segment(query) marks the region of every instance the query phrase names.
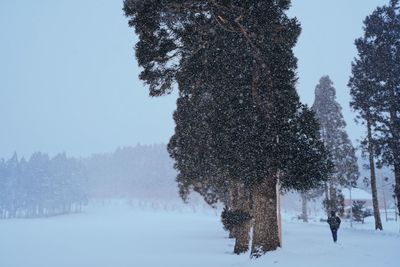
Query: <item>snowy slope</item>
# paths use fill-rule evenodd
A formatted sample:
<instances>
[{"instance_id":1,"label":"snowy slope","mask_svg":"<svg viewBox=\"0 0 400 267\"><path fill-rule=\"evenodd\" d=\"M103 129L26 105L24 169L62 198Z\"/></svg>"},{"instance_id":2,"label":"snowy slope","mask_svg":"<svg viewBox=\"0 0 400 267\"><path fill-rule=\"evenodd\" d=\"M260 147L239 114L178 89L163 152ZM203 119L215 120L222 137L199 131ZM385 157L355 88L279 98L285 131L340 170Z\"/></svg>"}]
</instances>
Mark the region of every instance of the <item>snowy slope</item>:
<instances>
[{"instance_id":1,"label":"snowy slope","mask_svg":"<svg viewBox=\"0 0 400 267\"><path fill-rule=\"evenodd\" d=\"M141 208L137 205L133 208L126 205L113 205L105 207L92 207L86 213L42 219L24 219L0 221L0 267L143 267L150 266L159 267L163 266L180 267L196 266L207 267L242 266L313 267L356 266L365 267L398 267L399 263L395 262L400 246L400 234L390 232L376 233L370 230L355 229L347 229L345 224L339 231L339 244L332 243L328 227L324 223L306 224L285 219L283 223L283 233L284 243L282 248L256 260L250 260L248 255L237 256L232 254L233 241L227 238L227 234L222 228L217 214L214 210L197 209L195 213L188 208L169 210L159 209L155 211L148 208Z\"/></svg>"}]
</instances>

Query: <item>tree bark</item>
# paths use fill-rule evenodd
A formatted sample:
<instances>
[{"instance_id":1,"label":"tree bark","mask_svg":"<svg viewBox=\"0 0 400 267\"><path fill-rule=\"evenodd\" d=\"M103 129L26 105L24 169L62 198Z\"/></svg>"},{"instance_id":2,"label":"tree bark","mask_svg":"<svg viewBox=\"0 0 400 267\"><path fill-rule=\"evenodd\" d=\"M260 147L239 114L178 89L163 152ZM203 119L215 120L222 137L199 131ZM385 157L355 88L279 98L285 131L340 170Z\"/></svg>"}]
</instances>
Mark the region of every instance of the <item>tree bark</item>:
<instances>
[{"instance_id":1,"label":"tree bark","mask_svg":"<svg viewBox=\"0 0 400 267\"><path fill-rule=\"evenodd\" d=\"M329 190L328 183L326 182L324 183L325 199L325 209L327 216L330 216L330 207Z\"/></svg>"},{"instance_id":2,"label":"tree bark","mask_svg":"<svg viewBox=\"0 0 400 267\"><path fill-rule=\"evenodd\" d=\"M393 156L393 162L395 181L395 186L394 193L397 199L397 207L400 216L400 119L397 114L400 112L397 107L398 107L398 102L399 96L396 91L396 85L390 85L390 98L389 102L390 108L389 107L390 119L390 123L389 127L392 134L391 148Z\"/></svg>"},{"instance_id":3,"label":"tree bark","mask_svg":"<svg viewBox=\"0 0 400 267\"><path fill-rule=\"evenodd\" d=\"M302 218L303 222L308 222L307 205L307 199L305 194L301 194L302 204Z\"/></svg>"},{"instance_id":4,"label":"tree bark","mask_svg":"<svg viewBox=\"0 0 400 267\"><path fill-rule=\"evenodd\" d=\"M374 158L374 150L372 140L372 131L371 127L372 127L371 121L369 118L367 122L367 126L368 136L367 134L368 142L368 146L369 160L371 179L372 202L373 206L375 223L375 229L383 230L380 214L378 200L377 192L376 179L375 167Z\"/></svg>"},{"instance_id":5,"label":"tree bark","mask_svg":"<svg viewBox=\"0 0 400 267\"><path fill-rule=\"evenodd\" d=\"M277 197L276 186L277 180L275 178L265 181L259 185L257 185L253 191L253 197L254 201L253 214L254 221L253 230L253 236L251 253L251 257L259 257L266 253L266 252L276 250L280 245L278 224L277 211Z\"/></svg>"},{"instance_id":6,"label":"tree bark","mask_svg":"<svg viewBox=\"0 0 400 267\"><path fill-rule=\"evenodd\" d=\"M395 164L394 166L395 184L395 188L394 193L396 197L397 201L398 214L400 215L400 164Z\"/></svg>"},{"instance_id":7,"label":"tree bark","mask_svg":"<svg viewBox=\"0 0 400 267\"><path fill-rule=\"evenodd\" d=\"M333 211L337 212L338 208L337 205L337 198L336 189L332 181L331 183L330 181L329 188L330 199L329 204L329 214L332 210Z\"/></svg>"},{"instance_id":8,"label":"tree bark","mask_svg":"<svg viewBox=\"0 0 400 267\"><path fill-rule=\"evenodd\" d=\"M250 237L251 219L245 222L241 225L237 227L236 226L236 231L235 233L236 237L234 251L235 254L240 254L248 251L249 247ZM245 212L249 214L250 212L250 195L248 191L245 187L244 185L239 185L237 194L238 198L237 208L241 211Z\"/></svg>"},{"instance_id":9,"label":"tree bark","mask_svg":"<svg viewBox=\"0 0 400 267\"><path fill-rule=\"evenodd\" d=\"M397 128L393 130L392 129L393 137L393 141L391 147L392 147L393 159L393 165L395 182L394 195L396 196L397 200L397 208L400 215L400 132L398 132Z\"/></svg>"},{"instance_id":10,"label":"tree bark","mask_svg":"<svg viewBox=\"0 0 400 267\"><path fill-rule=\"evenodd\" d=\"M228 206L230 210L236 210L238 205L238 191L237 184L233 184L230 190L229 197L229 204ZM233 228L229 230L229 238L236 238L237 234L237 227L233 227Z\"/></svg>"}]
</instances>

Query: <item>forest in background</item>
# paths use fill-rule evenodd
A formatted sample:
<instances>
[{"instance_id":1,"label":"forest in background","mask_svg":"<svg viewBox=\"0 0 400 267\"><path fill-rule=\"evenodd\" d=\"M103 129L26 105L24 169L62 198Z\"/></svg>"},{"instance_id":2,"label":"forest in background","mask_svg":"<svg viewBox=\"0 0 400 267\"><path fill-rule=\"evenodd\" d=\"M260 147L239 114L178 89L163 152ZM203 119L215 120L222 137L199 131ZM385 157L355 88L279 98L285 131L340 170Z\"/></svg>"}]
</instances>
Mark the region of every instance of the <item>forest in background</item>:
<instances>
[{"instance_id":1,"label":"forest in background","mask_svg":"<svg viewBox=\"0 0 400 267\"><path fill-rule=\"evenodd\" d=\"M119 148L112 153L95 154L87 158L78 158L67 157L65 152L52 157L44 153L35 153L27 160L23 158L19 159L16 153L9 160L0 160L0 218L18 218L43 217L78 212L87 204L89 199L122 198L155 199L165 200L170 199L177 199L178 192L175 180L176 172L173 168L173 163L167 153L165 145L138 145L134 147Z\"/></svg>"}]
</instances>

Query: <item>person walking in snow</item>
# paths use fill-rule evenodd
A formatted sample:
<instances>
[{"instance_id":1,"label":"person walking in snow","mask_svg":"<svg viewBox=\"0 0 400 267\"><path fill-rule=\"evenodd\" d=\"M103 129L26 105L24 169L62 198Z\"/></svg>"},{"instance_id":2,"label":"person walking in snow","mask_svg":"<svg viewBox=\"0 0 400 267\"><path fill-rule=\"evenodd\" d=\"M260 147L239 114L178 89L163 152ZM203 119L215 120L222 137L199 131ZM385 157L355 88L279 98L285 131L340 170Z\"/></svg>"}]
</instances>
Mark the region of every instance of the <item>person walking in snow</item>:
<instances>
[{"instance_id":1,"label":"person walking in snow","mask_svg":"<svg viewBox=\"0 0 400 267\"><path fill-rule=\"evenodd\" d=\"M337 240L337 232L340 226L341 221L339 217L337 216L336 215L335 211L331 211L331 216L328 218L327 223L329 224L332 234L333 240L336 244Z\"/></svg>"}]
</instances>

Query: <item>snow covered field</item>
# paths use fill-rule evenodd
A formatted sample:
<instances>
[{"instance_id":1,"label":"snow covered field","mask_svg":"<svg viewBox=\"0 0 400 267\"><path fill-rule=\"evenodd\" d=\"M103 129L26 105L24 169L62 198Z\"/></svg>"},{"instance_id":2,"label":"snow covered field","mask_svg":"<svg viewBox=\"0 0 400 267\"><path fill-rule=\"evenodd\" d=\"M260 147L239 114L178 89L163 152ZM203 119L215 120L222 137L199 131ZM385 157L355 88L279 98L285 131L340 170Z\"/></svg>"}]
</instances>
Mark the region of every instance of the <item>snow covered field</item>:
<instances>
[{"instance_id":1,"label":"snow covered field","mask_svg":"<svg viewBox=\"0 0 400 267\"><path fill-rule=\"evenodd\" d=\"M233 241L227 238L227 233L223 230L217 212L199 207L195 212L188 206L181 208L163 207L136 205L115 204L104 206L91 206L85 213L40 219L21 219L0 221L0 267L150 267L181 267L266 266L289 267L295 266L320 267L346 266L353 267L399 267L398 254L400 247L400 237L396 223L381 233L360 228L373 228L370 223L350 230L345 224L339 231L339 244L332 243L328 226L322 223L305 223L289 220L290 216L284 216L283 225L283 248L268 254L258 260L250 260L248 254L239 256L232 255Z\"/></svg>"}]
</instances>

